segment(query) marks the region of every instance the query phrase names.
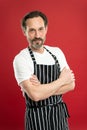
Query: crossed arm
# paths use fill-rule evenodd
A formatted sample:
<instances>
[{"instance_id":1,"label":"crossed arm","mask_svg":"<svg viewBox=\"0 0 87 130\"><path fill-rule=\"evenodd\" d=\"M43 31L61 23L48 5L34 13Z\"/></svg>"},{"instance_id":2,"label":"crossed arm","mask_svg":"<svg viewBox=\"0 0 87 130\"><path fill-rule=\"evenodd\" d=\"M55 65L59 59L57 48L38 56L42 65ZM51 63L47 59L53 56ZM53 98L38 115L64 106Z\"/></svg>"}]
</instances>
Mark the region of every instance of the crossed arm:
<instances>
[{"instance_id":1,"label":"crossed arm","mask_svg":"<svg viewBox=\"0 0 87 130\"><path fill-rule=\"evenodd\" d=\"M69 69L64 68L61 73L58 79L50 83L46 84L41 84L36 76L34 75L29 79L22 82L20 85L21 86L23 91L27 93L27 94L32 100L37 101L45 99L53 95L58 95L63 94L70 91L74 89L75 85L75 80L74 73Z\"/></svg>"}]
</instances>

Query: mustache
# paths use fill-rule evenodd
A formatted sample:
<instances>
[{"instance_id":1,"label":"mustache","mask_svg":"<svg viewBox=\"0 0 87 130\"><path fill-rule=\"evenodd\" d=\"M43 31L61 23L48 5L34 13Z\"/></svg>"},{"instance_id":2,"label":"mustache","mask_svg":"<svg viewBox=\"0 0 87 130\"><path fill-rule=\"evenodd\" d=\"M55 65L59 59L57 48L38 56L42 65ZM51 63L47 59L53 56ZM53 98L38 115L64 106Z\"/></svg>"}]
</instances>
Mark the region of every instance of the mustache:
<instances>
[{"instance_id":1,"label":"mustache","mask_svg":"<svg viewBox=\"0 0 87 130\"><path fill-rule=\"evenodd\" d=\"M33 42L39 40L39 41L43 41L43 39L41 38L35 38L31 41Z\"/></svg>"}]
</instances>

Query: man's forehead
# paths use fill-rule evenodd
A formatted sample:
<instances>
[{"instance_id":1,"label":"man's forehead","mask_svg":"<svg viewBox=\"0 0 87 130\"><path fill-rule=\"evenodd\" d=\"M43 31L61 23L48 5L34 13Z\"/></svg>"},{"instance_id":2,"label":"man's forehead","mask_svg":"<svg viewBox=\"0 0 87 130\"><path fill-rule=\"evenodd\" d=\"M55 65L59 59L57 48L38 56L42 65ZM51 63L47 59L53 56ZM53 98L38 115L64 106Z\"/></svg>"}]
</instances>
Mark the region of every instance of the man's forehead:
<instances>
[{"instance_id":1,"label":"man's forehead","mask_svg":"<svg viewBox=\"0 0 87 130\"><path fill-rule=\"evenodd\" d=\"M42 25L43 27L44 23L44 22L42 18L40 17L33 17L35 18L30 18L26 20L26 26L32 27L31 26L33 27L34 26L41 26Z\"/></svg>"}]
</instances>

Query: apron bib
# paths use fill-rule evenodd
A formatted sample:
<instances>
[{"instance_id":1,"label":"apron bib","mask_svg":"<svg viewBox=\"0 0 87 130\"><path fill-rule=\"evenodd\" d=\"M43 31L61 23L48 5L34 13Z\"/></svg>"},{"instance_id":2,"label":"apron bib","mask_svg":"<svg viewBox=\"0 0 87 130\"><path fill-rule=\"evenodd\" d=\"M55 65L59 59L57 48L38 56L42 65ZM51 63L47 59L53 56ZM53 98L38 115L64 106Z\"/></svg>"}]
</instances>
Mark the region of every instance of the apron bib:
<instances>
[{"instance_id":1,"label":"apron bib","mask_svg":"<svg viewBox=\"0 0 87 130\"><path fill-rule=\"evenodd\" d=\"M62 95L50 96L49 98L39 101L36 102L32 100L28 97L26 93L25 94L26 105L25 122L25 130L69 130L68 128L67 117L69 117L68 111L66 105L63 101L62 99ZM43 84L49 83L55 80L59 77L60 73L60 66L57 59L55 55L52 54L49 50L45 48L48 53L52 56L55 61L55 64L53 65L49 65L37 64L33 53L31 49L29 47L29 52L33 61L34 69L34 73L38 78L42 85Z\"/></svg>"}]
</instances>

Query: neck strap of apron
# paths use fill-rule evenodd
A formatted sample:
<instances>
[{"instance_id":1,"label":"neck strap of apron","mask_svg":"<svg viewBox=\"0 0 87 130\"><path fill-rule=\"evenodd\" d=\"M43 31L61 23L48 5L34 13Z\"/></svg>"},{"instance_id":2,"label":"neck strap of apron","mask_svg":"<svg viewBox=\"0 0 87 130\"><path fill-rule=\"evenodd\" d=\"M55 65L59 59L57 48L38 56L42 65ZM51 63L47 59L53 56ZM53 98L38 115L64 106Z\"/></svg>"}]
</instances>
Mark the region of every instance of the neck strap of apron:
<instances>
[{"instance_id":1,"label":"neck strap of apron","mask_svg":"<svg viewBox=\"0 0 87 130\"><path fill-rule=\"evenodd\" d=\"M55 61L56 64L60 64L59 63L56 56L51 53L46 47L43 48L45 48L47 52L49 52ZM36 62L33 52L28 45L28 49L30 53L32 59L35 64Z\"/></svg>"}]
</instances>

